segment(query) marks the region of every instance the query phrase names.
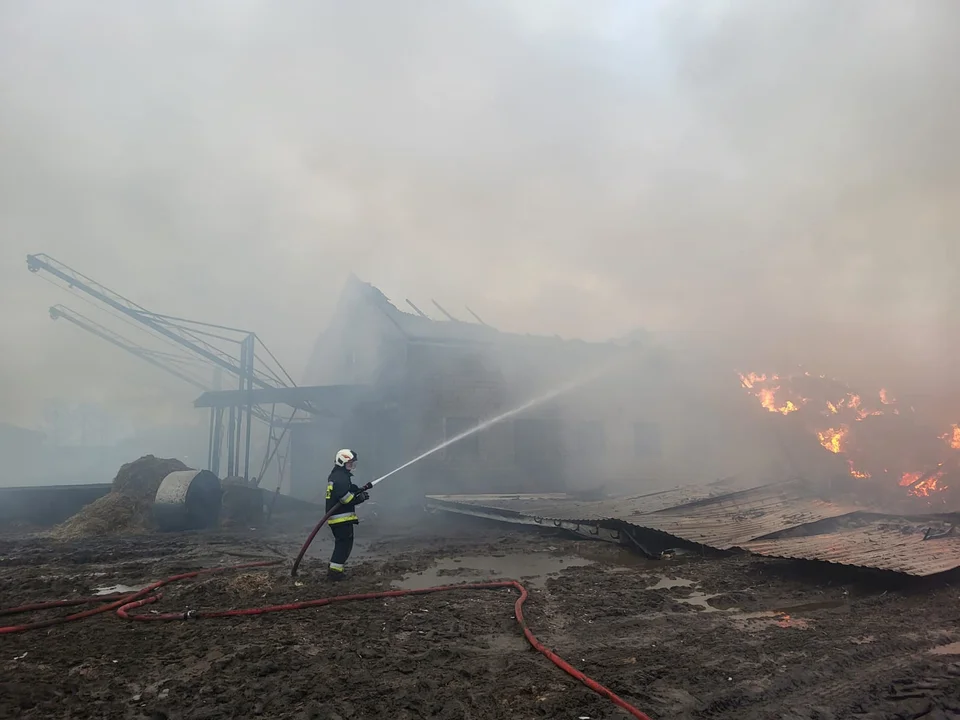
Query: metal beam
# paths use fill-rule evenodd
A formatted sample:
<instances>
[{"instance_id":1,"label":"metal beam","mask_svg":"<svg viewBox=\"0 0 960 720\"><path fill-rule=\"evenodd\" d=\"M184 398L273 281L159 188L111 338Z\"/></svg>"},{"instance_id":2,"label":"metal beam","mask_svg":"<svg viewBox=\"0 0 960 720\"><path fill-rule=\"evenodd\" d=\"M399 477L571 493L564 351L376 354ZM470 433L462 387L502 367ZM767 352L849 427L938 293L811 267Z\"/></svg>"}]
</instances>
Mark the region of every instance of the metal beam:
<instances>
[{"instance_id":1,"label":"metal beam","mask_svg":"<svg viewBox=\"0 0 960 720\"><path fill-rule=\"evenodd\" d=\"M431 299L431 301L437 309L451 321L456 322L460 322L448 312L435 300Z\"/></svg>"},{"instance_id":2,"label":"metal beam","mask_svg":"<svg viewBox=\"0 0 960 720\"><path fill-rule=\"evenodd\" d=\"M348 408L361 399L369 390L369 386L355 385L333 385L327 386L288 387L245 390L232 390L216 392L205 392L194 401L194 407L200 408L241 406L249 402L255 405L270 405L275 404L296 407L307 404L313 408L314 415L324 411L338 411L344 408Z\"/></svg>"},{"instance_id":3,"label":"metal beam","mask_svg":"<svg viewBox=\"0 0 960 720\"><path fill-rule=\"evenodd\" d=\"M480 316L472 310L469 306L465 306L466 310L482 325L488 327L492 327L480 318Z\"/></svg>"},{"instance_id":4,"label":"metal beam","mask_svg":"<svg viewBox=\"0 0 960 720\"><path fill-rule=\"evenodd\" d=\"M74 311L61 305L56 305L48 309L51 319L56 320L61 318L90 333L164 371L184 381L201 390L208 390L209 386L161 361L150 351L126 340L122 336Z\"/></svg>"},{"instance_id":5,"label":"metal beam","mask_svg":"<svg viewBox=\"0 0 960 720\"><path fill-rule=\"evenodd\" d=\"M406 299L406 303L421 317L425 319L430 319L422 310L409 299Z\"/></svg>"},{"instance_id":6,"label":"metal beam","mask_svg":"<svg viewBox=\"0 0 960 720\"><path fill-rule=\"evenodd\" d=\"M29 270L35 273L44 270L66 283L72 288L76 288L182 346L210 362L221 367L238 376L244 373L232 359L225 359L225 353L205 342L183 337L161 321L161 317L150 312L138 305L94 282L71 268L47 256L41 254L27 256L27 265ZM270 386L258 378L254 382L261 387Z\"/></svg>"}]
</instances>

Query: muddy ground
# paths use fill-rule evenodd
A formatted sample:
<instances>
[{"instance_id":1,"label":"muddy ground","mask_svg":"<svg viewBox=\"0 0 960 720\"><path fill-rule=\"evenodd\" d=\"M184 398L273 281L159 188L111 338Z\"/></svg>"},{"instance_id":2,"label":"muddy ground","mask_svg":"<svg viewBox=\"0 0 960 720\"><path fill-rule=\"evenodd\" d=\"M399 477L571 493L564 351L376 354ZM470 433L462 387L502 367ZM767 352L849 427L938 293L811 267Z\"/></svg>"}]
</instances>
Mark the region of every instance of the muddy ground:
<instances>
[{"instance_id":1,"label":"muddy ground","mask_svg":"<svg viewBox=\"0 0 960 720\"><path fill-rule=\"evenodd\" d=\"M645 561L618 547L437 514L390 526L374 520L359 526L360 545L348 580L333 587L323 577L331 540L324 530L296 583L289 575L289 564L263 571L233 572L167 587L162 601L139 612L254 606L340 594L521 576L532 593L524 610L535 635L565 659L655 718L960 718L960 579L911 582L823 565L733 556L714 558L685 556L664 562ZM69 625L0 638L0 718L134 718L200 720L239 718L413 719L625 718L629 716L569 677L527 646L513 617L514 594L510 590L468 591L353 603L251 618L139 624L107 614ZM206 566L295 553L306 526L285 522L283 530L57 543L29 535L0 537L0 607L88 594L119 584L134 587L171 574Z\"/></svg>"}]
</instances>

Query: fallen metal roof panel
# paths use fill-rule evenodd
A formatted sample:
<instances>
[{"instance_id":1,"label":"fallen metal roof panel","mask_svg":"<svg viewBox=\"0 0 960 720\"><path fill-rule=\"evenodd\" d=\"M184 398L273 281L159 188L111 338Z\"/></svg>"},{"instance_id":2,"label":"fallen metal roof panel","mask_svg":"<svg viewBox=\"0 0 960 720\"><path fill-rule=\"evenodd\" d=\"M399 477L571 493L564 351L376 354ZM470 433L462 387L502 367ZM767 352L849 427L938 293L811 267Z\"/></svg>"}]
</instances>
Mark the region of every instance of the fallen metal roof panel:
<instances>
[{"instance_id":1,"label":"fallen metal roof panel","mask_svg":"<svg viewBox=\"0 0 960 720\"><path fill-rule=\"evenodd\" d=\"M506 511L553 519L599 520L646 514L729 493L727 488L720 489L710 486L686 486L659 492L613 499L594 501L579 499L574 496L560 493L544 494L440 495L431 495L430 499L446 502Z\"/></svg>"},{"instance_id":2,"label":"fallen metal roof panel","mask_svg":"<svg viewBox=\"0 0 960 720\"><path fill-rule=\"evenodd\" d=\"M479 515L508 522L543 525L545 520L562 521L569 528L580 532L579 522L596 522L595 536L603 522L616 521L669 534L678 538L723 550L738 548L763 556L814 560L894 571L920 576L931 575L960 567L960 534L923 541L923 526L917 525L919 517L892 522L889 517L874 520L868 524L821 534L791 538L765 539L784 531L822 521L856 514L863 519L868 509L803 496L803 486L786 484L765 486L663 508L666 495L651 501L649 496L591 503L558 499L557 495L535 496L430 496L431 505L440 509Z\"/></svg>"},{"instance_id":3,"label":"fallen metal roof panel","mask_svg":"<svg viewBox=\"0 0 960 720\"><path fill-rule=\"evenodd\" d=\"M814 497L799 482L767 485L696 501L686 505L669 508L629 520L634 524L668 533L689 541L724 550L736 547L745 542L804 525L851 514L865 509L856 506L831 502Z\"/></svg>"},{"instance_id":4,"label":"fallen metal roof panel","mask_svg":"<svg viewBox=\"0 0 960 720\"><path fill-rule=\"evenodd\" d=\"M723 550L729 549L751 540L802 525L858 512L859 508L801 496L801 487L794 485L771 485L705 499L701 497L686 504L669 506L669 503L681 502L689 490L599 502L563 501L530 498L478 496L431 496L431 500L440 501L444 509L455 510L457 505L484 509L505 519L511 515L572 522L585 521L621 521L639 527L664 532L682 539Z\"/></svg>"},{"instance_id":5,"label":"fallen metal roof panel","mask_svg":"<svg viewBox=\"0 0 960 720\"><path fill-rule=\"evenodd\" d=\"M655 511L667 513L687 515L720 511L724 508L743 507L761 507L780 504L787 501L806 500L816 495L802 483L796 482L787 483L774 483L738 490L691 498L688 502Z\"/></svg>"},{"instance_id":6,"label":"fallen metal roof panel","mask_svg":"<svg viewBox=\"0 0 960 720\"><path fill-rule=\"evenodd\" d=\"M754 539L803 525L858 512L858 508L814 499L798 499L790 498L772 502L711 506L684 515L676 514L677 508L630 518L627 522L649 529L658 530L683 539L723 550L734 548Z\"/></svg>"},{"instance_id":7,"label":"fallen metal roof panel","mask_svg":"<svg viewBox=\"0 0 960 720\"><path fill-rule=\"evenodd\" d=\"M888 570L918 576L928 576L960 567L960 534L923 541L923 528L905 528L885 523L876 523L867 526L818 535L793 538L754 541L743 544L743 548L758 555L796 559L816 560L839 564Z\"/></svg>"}]
</instances>

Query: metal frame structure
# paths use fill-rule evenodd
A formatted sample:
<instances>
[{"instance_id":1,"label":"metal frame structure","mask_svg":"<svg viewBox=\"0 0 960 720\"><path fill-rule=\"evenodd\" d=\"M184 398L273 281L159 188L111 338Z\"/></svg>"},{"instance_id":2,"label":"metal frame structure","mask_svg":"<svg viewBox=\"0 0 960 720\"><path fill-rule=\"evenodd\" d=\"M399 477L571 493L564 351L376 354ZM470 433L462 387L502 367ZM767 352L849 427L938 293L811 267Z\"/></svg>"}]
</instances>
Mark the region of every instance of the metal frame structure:
<instances>
[{"instance_id":1,"label":"metal frame structure","mask_svg":"<svg viewBox=\"0 0 960 720\"><path fill-rule=\"evenodd\" d=\"M170 364L177 359L171 354L150 350L128 340L118 333L63 305L56 305L49 308L49 313L52 320L63 319L84 330L168 373L201 390L206 391L210 389L207 384Z\"/></svg>"},{"instance_id":2,"label":"metal frame structure","mask_svg":"<svg viewBox=\"0 0 960 720\"><path fill-rule=\"evenodd\" d=\"M296 384L254 332L154 313L46 254L27 255L27 269L36 274L44 271L74 290L79 291L111 310L122 319L131 320L156 338L172 343L188 357L148 350L130 342L107 328L61 306L51 307L51 318L56 319L61 317L111 343L199 387L207 389L204 383L169 365L176 361L201 361L238 378L240 394L228 409L227 453L227 475L236 475L242 469L244 479L249 480L252 417L256 416L270 424L270 438L274 437L274 415L267 416L254 402L254 389L294 388ZM219 476L222 442L223 407L216 407L211 413L208 465L210 470ZM298 411L313 413L311 404L292 398L293 413L287 423L291 422ZM217 342L239 347L239 358L218 346ZM279 371L273 370L257 353L258 344ZM272 456L268 443L268 454L258 481ZM286 426L277 442L281 442L286 430Z\"/></svg>"}]
</instances>

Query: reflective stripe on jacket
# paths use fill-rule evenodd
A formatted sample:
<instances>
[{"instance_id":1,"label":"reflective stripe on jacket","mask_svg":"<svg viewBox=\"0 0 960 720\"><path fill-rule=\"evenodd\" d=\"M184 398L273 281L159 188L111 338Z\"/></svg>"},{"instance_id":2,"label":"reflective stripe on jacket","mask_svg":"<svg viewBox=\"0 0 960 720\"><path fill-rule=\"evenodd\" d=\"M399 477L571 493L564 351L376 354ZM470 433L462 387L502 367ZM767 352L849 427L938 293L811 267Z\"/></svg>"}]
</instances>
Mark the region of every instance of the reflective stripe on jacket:
<instances>
[{"instance_id":1,"label":"reflective stripe on jacket","mask_svg":"<svg viewBox=\"0 0 960 720\"><path fill-rule=\"evenodd\" d=\"M355 512L350 512L346 513L340 513L332 515L328 520L328 525L340 524L350 522L358 522L359 519Z\"/></svg>"},{"instance_id":2,"label":"reflective stripe on jacket","mask_svg":"<svg viewBox=\"0 0 960 720\"><path fill-rule=\"evenodd\" d=\"M325 508L328 513L340 502L340 506L335 514L328 519L328 524L332 525L346 523L358 523L359 521L355 511L354 498L359 489L352 481L352 475L350 471L340 466L335 466L329 475L327 483Z\"/></svg>"}]
</instances>

